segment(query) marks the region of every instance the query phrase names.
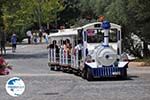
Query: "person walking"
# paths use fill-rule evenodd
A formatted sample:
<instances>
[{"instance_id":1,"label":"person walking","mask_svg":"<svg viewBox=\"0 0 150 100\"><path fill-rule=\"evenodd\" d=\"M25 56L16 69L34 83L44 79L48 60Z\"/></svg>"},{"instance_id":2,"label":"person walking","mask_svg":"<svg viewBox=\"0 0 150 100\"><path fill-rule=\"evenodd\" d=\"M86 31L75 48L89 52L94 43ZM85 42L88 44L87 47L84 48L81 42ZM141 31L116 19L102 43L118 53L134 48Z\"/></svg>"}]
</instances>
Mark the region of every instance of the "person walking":
<instances>
[{"instance_id":1,"label":"person walking","mask_svg":"<svg viewBox=\"0 0 150 100\"><path fill-rule=\"evenodd\" d=\"M11 38L12 48L12 52L15 52L16 50L17 41L17 37L16 34L13 34Z\"/></svg>"},{"instance_id":2,"label":"person walking","mask_svg":"<svg viewBox=\"0 0 150 100\"><path fill-rule=\"evenodd\" d=\"M29 29L26 34L28 39L28 44L31 44L31 42L33 35L32 37L32 33Z\"/></svg>"},{"instance_id":3,"label":"person walking","mask_svg":"<svg viewBox=\"0 0 150 100\"><path fill-rule=\"evenodd\" d=\"M34 32L33 33L33 43L36 44L38 43L38 33Z\"/></svg>"},{"instance_id":4,"label":"person walking","mask_svg":"<svg viewBox=\"0 0 150 100\"><path fill-rule=\"evenodd\" d=\"M48 35L45 31L43 34L44 40L45 38L45 42L48 46L49 42L48 39Z\"/></svg>"},{"instance_id":5,"label":"person walking","mask_svg":"<svg viewBox=\"0 0 150 100\"><path fill-rule=\"evenodd\" d=\"M40 41L38 42L42 43L42 41L43 33L41 29L40 28L39 35Z\"/></svg>"},{"instance_id":6,"label":"person walking","mask_svg":"<svg viewBox=\"0 0 150 100\"><path fill-rule=\"evenodd\" d=\"M2 55L4 50L4 54L6 54L6 50L5 46L6 42L6 35L3 30L4 29L0 29L2 30L0 33L0 45L1 53Z\"/></svg>"}]
</instances>

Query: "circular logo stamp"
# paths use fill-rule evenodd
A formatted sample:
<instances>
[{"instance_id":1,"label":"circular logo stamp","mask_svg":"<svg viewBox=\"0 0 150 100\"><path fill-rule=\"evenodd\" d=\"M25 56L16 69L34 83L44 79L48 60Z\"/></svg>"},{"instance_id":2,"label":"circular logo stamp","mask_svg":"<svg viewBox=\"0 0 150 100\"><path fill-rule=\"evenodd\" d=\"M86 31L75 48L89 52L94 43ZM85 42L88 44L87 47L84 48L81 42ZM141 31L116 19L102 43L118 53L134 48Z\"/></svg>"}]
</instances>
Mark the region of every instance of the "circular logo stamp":
<instances>
[{"instance_id":1,"label":"circular logo stamp","mask_svg":"<svg viewBox=\"0 0 150 100\"><path fill-rule=\"evenodd\" d=\"M22 79L18 77L12 77L14 78L10 78L7 82L5 87L8 94L14 97L18 97L18 96L22 95L25 90L25 85Z\"/></svg>"}]
</instances>

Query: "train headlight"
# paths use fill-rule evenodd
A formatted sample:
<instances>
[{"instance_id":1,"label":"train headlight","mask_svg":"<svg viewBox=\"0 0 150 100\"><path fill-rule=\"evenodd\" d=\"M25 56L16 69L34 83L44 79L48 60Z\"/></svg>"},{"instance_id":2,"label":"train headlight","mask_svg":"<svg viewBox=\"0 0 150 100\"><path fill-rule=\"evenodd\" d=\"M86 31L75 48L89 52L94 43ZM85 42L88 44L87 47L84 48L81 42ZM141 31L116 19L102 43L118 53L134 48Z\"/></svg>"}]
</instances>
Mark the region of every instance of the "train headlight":
<instances>
[{"instance_id":1,"label":"train headlight","mask_svg":"<svg viewBox=\"0 0 150 100\"><path fill-rule=\"evenodd\" d=\"M92 63L92 57L89 55L88 54L85 60L85 61L90 63L91 61Z\"/></svg>"},{"instance_id":2,"label":"train headlight","mask_svg":"<svg viewBox=\"0 0 150 100\"><path fill-rule=\"evenodd\" d=\"M126 53L122 53L124 54L121 54L121 61L129 61L128 57Z\"/></svg>"}]
</instances>

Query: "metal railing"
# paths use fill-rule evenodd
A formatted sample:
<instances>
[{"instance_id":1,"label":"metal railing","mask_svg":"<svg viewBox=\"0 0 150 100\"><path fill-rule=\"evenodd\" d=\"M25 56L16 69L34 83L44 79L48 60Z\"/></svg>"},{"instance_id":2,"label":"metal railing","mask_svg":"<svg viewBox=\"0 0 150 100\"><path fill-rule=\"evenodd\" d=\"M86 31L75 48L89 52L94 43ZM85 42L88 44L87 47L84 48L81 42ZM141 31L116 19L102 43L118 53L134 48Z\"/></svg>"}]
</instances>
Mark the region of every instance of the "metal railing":
<instances>
[{"instance_id":1,"label":"metal railing","mask_svg":"<svg viewBox=\"0 0 150 100\"><path fill-rule=\"evenodd\" d=\"M48 54L48 60L51 65L59 64L59 66L69 66L73 68L78 69L79 67L79 62L80 62L79 58L79 54L78 50L71 50L71 52L69 53L67 52L62 48L59 49L59 53L55 51L57 50L55 49L51 49L50 47Z\"/></svg>"}]
</instances>

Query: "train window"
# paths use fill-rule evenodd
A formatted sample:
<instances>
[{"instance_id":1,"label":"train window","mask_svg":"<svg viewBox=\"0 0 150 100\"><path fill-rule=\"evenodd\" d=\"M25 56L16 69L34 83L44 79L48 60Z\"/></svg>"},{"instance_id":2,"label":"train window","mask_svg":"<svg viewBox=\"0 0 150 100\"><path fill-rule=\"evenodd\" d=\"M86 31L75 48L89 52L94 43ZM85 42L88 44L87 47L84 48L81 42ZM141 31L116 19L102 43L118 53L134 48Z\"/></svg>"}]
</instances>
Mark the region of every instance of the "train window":
<instances>
[{"instance_id":1,"label":"train window","mask_svg":"<svg viewBox=\"0 0 150 100\"><path fill-rule=\"evenodd\" d=\"M87 42L90 43L101 43L103 40L103 36L104 34L102 30L100 29L98 29L94 31L96 33L94 33L91 35L92 34L88 35L87 36ZM117 30L115 29L111 29L109 35L109 41L112 42L117 42Z\"/></svg>"},{"instance_id":2,"label":"train window","mask_svg":"<svg viewBox=\"0 0 150 100\"><path fill-rule=\"evenodd\" d=\"M90 43L99 43L103 41L103 34L100 29L94 30L95 33L92 34L94 35L87 35L87 42Z\"/></svg>"},{"instance_id":3,"label":"train window","mask_svg":"<svg viewBox=\"0 0 150 100\"><path fill-rule=\"evenodd\" d=\"M82 37L82 33L83 29L78 29L78 36L81 37Z\"/></svg>"},{"instance_id":4,"label":"train window","mask_svg":"<svg viewBox=\"0 0 150 100\"><path fill-rule=\"evenodd\" d=\"M83 33L82 34L83 30L84 29L78 29L78 34L77 38L79 39L83 39L83 35L82 37Z\"/></svg>"},{"instance_id":5,"label":"train window","mask_svg":"<svg viewBox=\"0 0 150 100\"><path fill-rule=\"evenodd\" d=\"M110 32L109 37L109 41L112 42L117 42L117 29L111 29Z\"/></svg>"},{"instance_id":6,"label":"train window","mask_svg":"<svg viewBox=\"0 0 150 100\"><path fill-rule=\"evenodd\" d=\"M102 29L87 29L85 33L86 35L87 33L87 39L84 40L87 40L88 43L99 43L103 42L103 34L104 34ZM109 35L109 42L117 42L117 29L111 29ZM80 39L83 39L82 33L83 29L79 29L78 32L78 37L76 38Z\"/></svg>"},{"instance_id":7,"label":"train window","mask_svg":"<svg viewBox=\"0 0 150 100\"><path fill-rule=\"evenodd\" d=\"M100 28L101 26L101 24L95 24L94 27L96 28Z\"/></svg>"},{"instance_id":8,"label":"train window","mask_svg":"<svg viewBox=\"0 0 150 100\"><path fill-rule=\"evenodd\" d=\"M87 36L93 36L97 33L95 31L97 30L91 29L87 29L86 32Z\"/></svg>"}]
</instances>

